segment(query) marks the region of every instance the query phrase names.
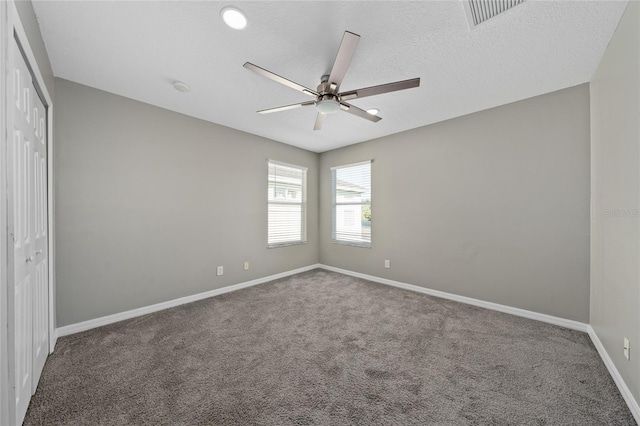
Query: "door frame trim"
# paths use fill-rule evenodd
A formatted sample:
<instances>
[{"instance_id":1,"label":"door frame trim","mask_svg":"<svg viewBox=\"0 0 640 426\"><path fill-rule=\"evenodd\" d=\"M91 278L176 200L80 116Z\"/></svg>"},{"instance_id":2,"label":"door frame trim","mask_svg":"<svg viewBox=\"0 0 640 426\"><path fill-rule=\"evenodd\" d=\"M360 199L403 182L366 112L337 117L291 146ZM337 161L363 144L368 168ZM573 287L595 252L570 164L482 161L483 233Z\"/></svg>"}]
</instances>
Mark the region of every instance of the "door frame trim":
<instances>
[{"instance_id":1,"label":"door frame trim","mask_svg":"<svg viewBox=\"0 0 640 426\"><path fill-rule=\"evenodd\" d=\"M9 424L9 398L7 330L8 318L8 307L7 302L8 292L7 267L8 261L7 252L8 248L7 227L7 213L6 148L6 96L0 96L0 111L4 111L0 116L0 170L4 171L0 175L0 241L3 241L0 245L0 424ZM0 93L6 93L6 60L9 35L9 23L7 2L0 2L0 70L4 70L0 74Z\"/></svg>"},{"instance_id":2,"label":"door frame trim","mask_svg":"<svg viewBox=\"0 0 640 426\"><path fill-rule=\"evenodd\" d=\"M2 28L0 48L0 70L5 70L13 63L9 55L14 38L18 41L35 81L37 89L47 108L47 176L48 252L48 275L49 353L53 352L56 343L55 322L55 275L54 190L53 155L54 149L53 126L53 101L43 77L19 14L14 0L2 1L0 15L7 26ZM0 365L0 405L2 413L8 413L8 424L15 422L15 404L10 403L15 399L14 389L11 385L13 354L14 348L8 332L13 323L9 317L9 283L13 284L13 268L9 263L10 258L8 237L7 196L7 176L5 172L0 178L0 234L5 242L0 248L0 307L2 307L0 339L0 356L4 365ZM3 90L4 96L0 103L4 112L0 118L0 165L3 170L7 170L7 162L6 153L9 130L7 101L6 96L7 91ZM3 71L0 75L0 88L8 88L7 73ZM4 414L0 420L5 421Z\"/></svg>"}]
</instances>

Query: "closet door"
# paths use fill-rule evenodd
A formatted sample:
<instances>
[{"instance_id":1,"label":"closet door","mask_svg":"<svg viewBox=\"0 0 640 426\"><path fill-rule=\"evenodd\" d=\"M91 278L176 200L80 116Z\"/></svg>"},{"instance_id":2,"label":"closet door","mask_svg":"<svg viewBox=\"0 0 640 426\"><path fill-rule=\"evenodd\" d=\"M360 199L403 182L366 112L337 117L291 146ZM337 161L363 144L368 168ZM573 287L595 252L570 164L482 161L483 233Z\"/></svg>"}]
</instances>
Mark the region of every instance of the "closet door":
<instances>
[{"instance_id":1,"label":"closet door","mask_svg":"<svg viewBox=\"0 0 640 426\"><path fill-rule=\"evenodd\" d=\"M34 218L34 198L32 193L33 153L34 134L31 117L33 94L30 72L14 40L12 47L13 77L13 94L12 119L9 123L12 133L8 139L9 161L12 167L9 175L11 192L9 201L13 216L14 269L13 274L13 314L9 320L12 324L14 359L13 371L16 412L16 423L21 424L27 409L32 393L32 299L34 275L34 240L33 236Z\"/></svg>"},{"instance_id":2,"label":"closet door","mask_svg":"<svg viewBox=\"0 0 640 426\"><path fill-rule=\"evenodd\" d=\"M13 222L13 294L10 314L10 327L13 337L14 362L12 367L14 384L16 415L15 422L21 425L27 410L31 395L35 392L48 352L48 270L47 163L47 133L46 110L36 91L30 71L15 40L13 40L11 59L13 63L11 79L13 84L9 122L11 131L8 143L8 157L11 168L8 172L10 225Z\"/></svg>"},{"instance_id":3,"label":"closet door","mask_svg":"<svg viewBox=\"0 0 640 426\"><path fill-rule=\"evenodd\" d=\"M32 382L32 395L36 390L37 384L49 352L48 325L48 238L47 181L47 134L46 111L43 103L34 88L32 113L34 134L33 147L32 185L34 200L34 224L33 233L35 250L33 259L34 273L32 305L33 311L32 322L33 337L32 354L33 359L32 366L33 373Z\"/></svg>"}]
</instances>

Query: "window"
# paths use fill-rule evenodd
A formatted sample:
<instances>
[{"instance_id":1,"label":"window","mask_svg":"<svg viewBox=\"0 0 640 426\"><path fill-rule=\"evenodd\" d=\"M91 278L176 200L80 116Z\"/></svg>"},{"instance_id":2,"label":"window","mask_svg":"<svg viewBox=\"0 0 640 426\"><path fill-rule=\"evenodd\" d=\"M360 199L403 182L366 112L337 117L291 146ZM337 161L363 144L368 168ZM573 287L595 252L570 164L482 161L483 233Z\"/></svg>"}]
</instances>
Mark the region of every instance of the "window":
<instances>
[{"instance_id":1,"label":"window","mask_svg":"<svg viewBox=\"0 0 640 426\"><path fill-rule=\"evenodd\" d=\"M268 165L268 248L302 243L306 242L306 186L307 168L280 163L269 160Z\"/></svg>"},{"instance_id":2,"label":"window","mask_svg":"<svg viewBox=\"0 0 640 426\"><path fill-rule=\"evenodd\" d=\"M332 228L332 238L334 242L365 247L371 247L371 160L360 163L342 166L332 168L332 205L333 209Z\"/></svg>"}]
</instances>

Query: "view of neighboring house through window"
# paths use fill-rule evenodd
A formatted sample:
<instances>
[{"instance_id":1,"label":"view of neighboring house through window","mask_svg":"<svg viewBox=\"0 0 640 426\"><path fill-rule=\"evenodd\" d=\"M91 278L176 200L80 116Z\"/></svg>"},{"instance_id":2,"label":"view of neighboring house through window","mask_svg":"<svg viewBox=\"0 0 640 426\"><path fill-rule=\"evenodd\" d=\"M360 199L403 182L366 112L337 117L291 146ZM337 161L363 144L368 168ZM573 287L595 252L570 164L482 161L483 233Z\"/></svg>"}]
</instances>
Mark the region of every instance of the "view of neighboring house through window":
<instances>
[{"instance_id":1,"label":"view of neighboring house through window","mask_svg":"<svg viewBox=\"0 0 640 426\"><path fill-rule=\"evenodd\" d=\"M269 248L306 242L306 188L307 168L270 161L268 163L268 244Z\"/></svg>"},{"instance_id":2,"label":"view of neighboring house through window","mask_svg":"<svg viewBox=\"0 0 640 426\"><path fill-rule=\"evenodd\" d=\"M371 160L360 163L342 166L332 168L332 191L333 215L332 238L334 242L365 247L371 247Z\"/></svg>"}]
</instances>

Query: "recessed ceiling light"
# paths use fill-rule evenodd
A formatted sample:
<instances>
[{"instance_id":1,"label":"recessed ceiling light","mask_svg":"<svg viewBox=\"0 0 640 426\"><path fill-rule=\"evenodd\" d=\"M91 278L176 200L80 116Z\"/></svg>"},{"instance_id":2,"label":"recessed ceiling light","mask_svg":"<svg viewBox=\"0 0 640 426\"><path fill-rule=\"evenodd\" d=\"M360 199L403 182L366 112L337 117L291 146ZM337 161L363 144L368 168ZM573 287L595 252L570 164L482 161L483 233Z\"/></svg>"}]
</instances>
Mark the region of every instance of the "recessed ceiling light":
<instances>
[{"instance_id":1,"label":"recessed ceiling light","mask_svg":"<svg viewBox=\"0 0 640 426\"><path fill-rule=\"evenodd\" d=\"M183 82L179 81L175 81L173 84L174 88L178 91L184 93L189 91L190 89L189 85Z\"/></svg>"},{"instance_id":2,"label":"recessed ceiling light","mask_svg":"<svg viewBox=\"0 0 640 426\"><path fill-rule=\"evenodd\" d=\"M248 22L246 16L243 12L236 8L230 7L226 7L221 10L221 14L222 18L227 25L228 26L233 29L238 30L244 29L247 25Z\"/></svg>"},{"instance_id":3,"label":"recessed ceiling light","mask_svg":"<svg viewBox=\"0 0 640 426\"><path fill-rule=\"evenodd\" d=\"M379 109L374 108L372 109L368 109L366 112L372 115L377 115L379 113Z\"/></svg>"}]
</instances>

